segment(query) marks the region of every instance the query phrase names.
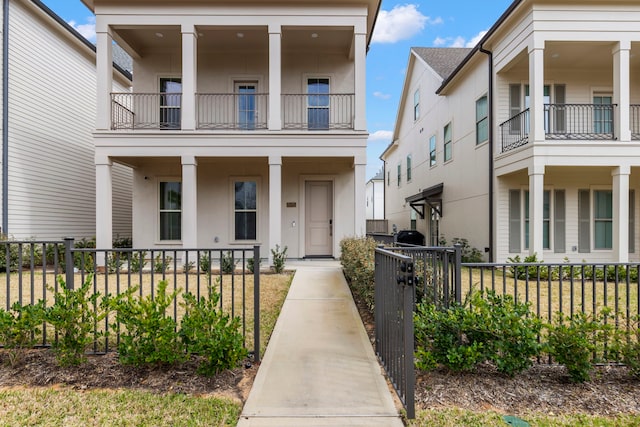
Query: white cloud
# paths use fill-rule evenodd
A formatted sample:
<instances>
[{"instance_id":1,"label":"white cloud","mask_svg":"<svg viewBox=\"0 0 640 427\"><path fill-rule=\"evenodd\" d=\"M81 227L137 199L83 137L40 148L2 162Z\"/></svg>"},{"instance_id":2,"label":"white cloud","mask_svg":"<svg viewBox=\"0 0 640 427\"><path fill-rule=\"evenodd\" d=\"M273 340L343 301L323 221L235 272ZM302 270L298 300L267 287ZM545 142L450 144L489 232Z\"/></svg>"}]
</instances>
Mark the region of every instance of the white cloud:
<instances>
[{"instance_id":1,"label":"white cloud","mask_svg":"<svg viewBox=\"0 0 640 427\"><path fill-rule=\"evenodd\" d=\"M92 16L87 18L87 23L79 24L75 21L69 21L68 24L81 34L85 38L95 43L96 37L96 28L95 17Z\"/></svg>"},{"instance_id":2,"label":"white cloud","mask_svg":"<svg viewBox=\"0 0 640 427\"><path fill-rule=\"evenodd\" d=\"M414 3L405 5L397 5L391 11L383 10L380 11L378 17L372 40L373 43L394 43L403 40L410 39L422 31L426 25L435 25L443 23L442 18L438 17L433 19L422 14Z\"/></svg>"},{"instance_id":3,"label":"white cloud","mask_svg":"<svg viewBox=\"0 0 640 427\"><path fill-rule=\"evenodd\" d=\"M461 47L465 47L465 40L463 37L459 36L453 40L453 41L450 47L455 47L459 48Z\"/></svg>"},{"instance_id":4,"label":"white cloud","mask_svg":"<svg viewBox=\"0 0 640 427\"><path fill-rule=\"evenodd\" d=\"M391 94L387 94L377 91L373 93L373 96L380 99L387 100L391 98Z\"/></svg>"},{"instance_id":5,"label":"white cloud","mask_svg":"<svg viewBox=\"0 0 640 427\"><path fill-rule=\"evenodd\" d=\"M468 42L466 43L466 47L475 47L482 38L486 35L488 31L484 30L479 33Z\"/></svg>"},{"instance_id":6,"label":"white cloud","mask_svg":"<svg viewBox=\"0 0 640 427\"><path fill-rule=\"evenodd\" d=\"M446 39L439 37L438 37L433 41L433 45L436 47L438 47L446 45L447 41Z\"/></svg>"},{"instance_id":7,"label":"white cloud","mask_svg":"<svg viewBox=\"0 0 640 427\"><path fill-rule=\"evenodd\" d=\"M374 132L369 135L368 141L385 141L390 142L393 136L393 132L388 130L379 130Z\"/></svg>"},{"instance_id":8,"label":"white cloud","mask_svg":"<svg viewBox=\"0 0 640 427\"><path fill-rule=\"evenodd\" d=\"M452 47L464 47L471 48L475 47L482 38L487 34L486 30L480 32L469 40L467 41L464 37L460 36L453 38L454 37L441 38L443 37L438 37L433 41L433 45L437 47L443 47L441 46Z\"/></svg>"}]
</instances>

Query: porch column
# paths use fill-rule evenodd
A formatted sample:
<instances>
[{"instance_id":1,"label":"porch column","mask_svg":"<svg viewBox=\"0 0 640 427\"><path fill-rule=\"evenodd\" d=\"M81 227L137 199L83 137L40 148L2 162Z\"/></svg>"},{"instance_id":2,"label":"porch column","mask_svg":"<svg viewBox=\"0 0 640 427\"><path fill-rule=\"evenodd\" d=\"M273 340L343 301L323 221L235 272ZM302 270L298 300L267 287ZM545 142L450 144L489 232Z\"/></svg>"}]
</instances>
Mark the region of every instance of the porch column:
<instances>
[{"instance_id":1,"label":"porch column","mask_svg":"<svg viewBox=\"0 0 640 427\"><path fill-rule=\"evenodd\" d=\"M96 130L109 130L111 127L111 95L113 84L112 45L113 41L111 31L107 26L102 30L97 26L96 41L97 46L96 55L97 104L96 117Z\"/></svg>"},{"instance_id":2,"label":"porch column","mask_svg":"<svg viewBox=\"0 0 640 427\"><path fill-rule=\"evenodd\" d=\"M113 208L112 173L112 162L109 157L96 155L95 161L96 175L96 245L97 249L112 249ZM105 265L105 254L97 252L97 260L98 265Z\"/></svg>"},{"instance_id":3,"label":"porch column","mask_svg":"<svg viewBox=\"0 0 640 427\"><path fill-rule=\"evenodd\" d=\"M545 138L544 115L544 40L534 40L533 45L529 49L529 78L530 110L530 128L529 140L534 142L544 142Z\"/></svg>"},{"instance_id":4,"label":"porch column","mask_svg":"<svg viewBox=\"0 0 640 427\"><path fill-rule=\"evenodd\" d=\"M195 156L184 155L181 159L182 169L182 195L181 199L182 219L182 239L183 247L192 249L198 246L197 237L197 161Z\"/></svg>"},{"instance_id":5,"label":"porch column","mask_svg":"<svg viewBox=\"0 0 640 427\"><path fill-rule=\"evenodd\" d=\"M273 256L270 249L274 249L276 245L282 246L282 171L282 158L279 156L270 156L269 159L269 246L267 249L269 265L273 265Z\"/></svg>"},{"instance_id":6,"label":"porch column","mask_svg":"<svg viewBox=\"0 0 640 427\"><path fill-rule=\"evenodd\" d=\"M268 116L268 129L274 131L278 131L282 129L281 105L281 70L282 66L281 43L282 30L280 25L269 25L269 99L268 103L269 107Z\"/></svg>"},{"instance_id":7,"label":"porch column","mask_svg":"<svg viewBox=\"0 0 640 427\"><path fill-rule=\"evenodd\" d=\"M367 131L366 116L366 32L356 32L354 35L355 58L354 56L354 71L355 84L354 82L355 94L354 130L359 131Z\"/></svg>"},{"instance_id":8,"label":"porch column","mask_svg":"<svg viewBox=\"0 0 640 427\"><path fill-rule=\"evenodd\" d=\"M613 103L617 105L617 110L614 116L614 134L619 141L631 141L630 118L630 53L631 45L629 41L621 41L613 48L614 64L613 76L614 86Z\"/></svg>"},{"instance_id":9,"label":"porch column","mask_svg":"<svg viewBox=\"0 0 640 427\"><path fill-rule=\"evenodd\" d=\"M612 173L613 181L612 202L613 212L613 239L614 261L625 263L629 261L629 185L630 167L626 165L615 168Z\"/></svg>"},{"instance_id":10,"label":"porch column","mask_svg":"<svg viewBox=\"0 0 640 427\"><path fill-rule=\"evenodd\" d=\"M366 233L366 156L359 156L354 158L354 236L364 236Z\"/></svg>"},{"instance_id":11,"label":"porch column","mask_svg":"<svg viewBox=\"0 0 640 427\"><path fill-rule=\"evenodd\" d=\"M194 24L182 24L182 75L181 126L182 130L196 130L196 103L195 94L197 90L197 33Z\"/></svg>"},{"instance_id":12,"label":"porch column","mask_svg":"<svg viewBox=\"0 0 640 427\"><path fill-rule=\"evenodd\" d=\"M543 250L544 246L543 237L543 224L544 218L543 214L544 196L544 179L545 165L535 165L529 168L529 255L537 254L539 259L543 259Z\"/></svg>"}]
</instances>

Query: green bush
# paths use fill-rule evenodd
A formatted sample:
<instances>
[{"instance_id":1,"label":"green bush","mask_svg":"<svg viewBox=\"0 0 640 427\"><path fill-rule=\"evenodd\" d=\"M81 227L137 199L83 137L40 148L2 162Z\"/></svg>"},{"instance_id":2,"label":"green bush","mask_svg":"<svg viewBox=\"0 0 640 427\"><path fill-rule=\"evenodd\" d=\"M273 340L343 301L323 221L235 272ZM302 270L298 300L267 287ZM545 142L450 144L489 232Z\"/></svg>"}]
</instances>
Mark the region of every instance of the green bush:
<instances>
[{"instance_id":1,"label":"green bush","mask_svg":"<svg viewBox=\"0 0 640 427\"><path fill-rule=\"evenodd\" d=\"M80 288L74 290L68 289L62 277L58 277L59 291L55 293L53 305L45 310L45 320L54 327L59 336L53 347L55 351L58 363L62 366L77 365L86 361L85 352L94 339L102 334L95 330L95 325L107 315L107 311L102 304L98 305L99 293L92 293L91 287L93 280L93 275L89 275Z\"/></svg>"},{"instance_id":2,"label":"green bush","mask_svg":"<svg viewBox=\"0 0 640 427\"><path fill-rule=\"evenodd\" d=\"M451 243L452 246L458 244L461 246L461 259L463 263L479 263L484 261L483 256L481 251L474 247L470 247L468 240L464 238L453 237ZM440 241L440 246L447 246L447 241L443 236Z\"/></svg>"},{"instance_id":3,"label":"green bush","mask_svg":"<svg viewBox=\"0 0 640 427\"><path fill-rule=\"evenodd\" d=\"M231 318L228 314L223 314L218 308L219 296L214 289L210 288L208 298L202 297L198 300L191 292L183 295L184 301L183 305L186 313L181 322L180 337L188 353L194 353L200 355L202 361L197 369L200 374L211 376L223 370L235 367L239 361L247 356L247 352L244 346L244 341L241 331L240 317Z\"/></svg>"},{"instance_id":4,"label":"green bush","mask_svg":"<svg viewBox=\"0 0 640 427\"><path fill-rule=\"evenodd\" d=\"M147 263L146 259L147 251L140 251L138 252L134 252L130 257L130 263L129 268L131 272L136 273L141 272L145 267Z\"/></svg>"},{"instance_id":5,"label":"green bush","mask_svg":"<svg viewBox=\"0 0 640 427\"><path fill-rule=\"evenodd\" d=\"M253 257L247 259L247 269L250 273L254 273L255 268L257 267L259 271L260 267L260 259L256 260L258 261L256 262Z\"/></svg>"},{"instance_id":6,"label":"green bush","mask_svg":"<svg viewBox=\"0 0 640 427\"><path fill-rule=\"evenodd\" d=\"M632 376L640 379L640 316L636 315L629 319L628 328L621 328L615 332L613 343L610 349L611 352L618 356L618 360L627 366Z\"/></svg>"},{"instance_id":7,"label":"green bush","mask_svg":"<svg viewBox=\"0 0 640 427\"><path fill-rule=\"evenodd\" d=\"M362 237L358 238L353 237L342 239L340 243L341 255L340 259L344 274L354 294L363 300L372 312L375 304L375 263L374 259L377 242L373 239L369 237Z\"/></svg>"},{"instance_id":8,"label":"green bush","mask_svg":"<svg viewBox=\"0 0 640 427\"><path fill-rule=\"evenodd\" d=\"M234 273L236 265L232 251L227 251L222 254L221 263L221 271L225 274L230 274Z\"/></svg>"},{"instance_id":9,"label":"green bush","mask_svg":"<svg viewBox=\"0 0 640 427\"><path fill-rule=\"evenodd\" d=\"M287 257L286 258L287 250L286 246L281 250L280 245L276 245L274 249L270 249L273 256L273 265L275 273L279 274L283 272L285 265Z\"/></svg>"},{"instance_id":10,"label":"green bush","mask_svg":"<svg viewBox=\"0 0 640 427\"><path fill-rule=\"evenodd\" d=\"M23 305L16 301L12 306L10 311L0 310L0 341L6 350L9 358L9 362L11 366L17 365L23 358L25 351L33 347L36 341L35 336L41 333L41 328L44 317L44 302L40 300L37 304L31 305Z\"/></svg>"},{"instance_id":11,"label":"green bush","mask_svg":"<svg viewBox=\"0 0 640 427\"><path fill-rule=\"evenodd\" d=\"M174 319L166 314L167 308L173 303L178 291L167 294L166 290L168 285L167 281L159 281L156 296L139 297L135 295L138 287L133 287L117 297L109 299L109 305L116 313L115 319L124 327L118 347L120 361L125 364L132 364L137 366L149 364L172 364L186 360L184 349L179 339L176 330L177 325ZM113 324L113 329L117 328L117 324Z\"/></svg>"},{"instance_id":12,"label":"green bush","mask_svg":"<svg viewBox=\"0 0 640 427\"><path fill-rule=\"evenodd\" d=\"M199 262L200 270L205 273L210 273L211 271L211 253L206 253L202 255L201 255L199 259Z\"/></svg>"},{"instance_id":13,"label":"green bush","mask_svg":"<svg viewBox=\"0 0 640 427\"><path fill-rule=\"evenodd\" d=\"M167 271L173 260L174 259L170 256L162 254L159 254L155 257L154 262L154 267L153 265L154 272L159 273L163 273Z\"/></svg>"}]
</instances>

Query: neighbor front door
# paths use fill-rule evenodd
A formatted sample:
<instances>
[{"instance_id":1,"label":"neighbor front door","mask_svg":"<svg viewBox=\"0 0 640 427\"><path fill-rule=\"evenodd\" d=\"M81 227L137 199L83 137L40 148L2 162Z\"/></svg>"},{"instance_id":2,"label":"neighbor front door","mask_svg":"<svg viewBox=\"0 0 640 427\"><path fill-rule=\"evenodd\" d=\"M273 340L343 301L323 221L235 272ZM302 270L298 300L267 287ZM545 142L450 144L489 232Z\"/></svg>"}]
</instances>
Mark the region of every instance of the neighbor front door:
<instances>
[{"instance_id":1,"label":"neighbor front door","mask_svg":"<svg viewBox=\"0 0 640 427\"><path fill-rule=\"evenodd\" d=\"M332 256L333 236L333 183L330 181L307 181L305 185L306 203L305 209L306 225L305 236L306 256Z\"/></svg>"}]
</instances>

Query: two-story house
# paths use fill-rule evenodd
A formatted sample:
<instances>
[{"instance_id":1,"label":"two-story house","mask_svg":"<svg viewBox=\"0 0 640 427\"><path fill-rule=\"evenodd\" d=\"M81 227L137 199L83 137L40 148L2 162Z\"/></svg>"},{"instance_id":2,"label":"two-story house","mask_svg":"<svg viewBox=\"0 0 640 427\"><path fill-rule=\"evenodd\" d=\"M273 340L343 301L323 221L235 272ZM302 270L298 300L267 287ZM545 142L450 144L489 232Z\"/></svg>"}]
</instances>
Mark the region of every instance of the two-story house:
<instances>
[{"instance_id":1,"label":"two-story house","mask_svg":"<svg viewBox=\"0 0 640 427\"><path fill-rule=\"evenodd\" d=\"M108 248L112 233L112 200L113 166L121 163L133 168L133 240L136 247L212 248L259 244L265 249L287 246L289 257L337 256L341 237L365 233L365 174L367 133L365 115L365 59L380 0L286 0L275 2L248 0L140 1L82 0L96 14L99 83L96 130L94 134L99 248ZM113 94L109 68L113 40L133 57L133 91Z\"/></svg>"},{"instance_id":2,"label":"two-story house","mask_svg":"<svg viewBox=\"0 0 640 427\"><path fill-rule=\"evenodd\" d=\"M636 31L640 23L640 2L623 0L515 0L475 47L466 53L444 49L412 49L393 142L383 154L387 172L386 212L390 221L406 226L413 215L432 242L444 238L467 238L472 246L489 251L489 259L503 261L516 255L537 254L538 258L550 261L638 261L639 240L637 191L640 187L640 99L640 37ZM406 177L408 155L414 170Z\"/></svg>"},{"instance_id":3,"label":"two-story house","mask_svg":"<svg viewBox=\"0 0 640 427\"><path fill-rule=\"evenodd\" d=\"M39 0L8 0L3 2L3 12L0 21L3 27L2 36L5 42L0 54L3 62L2 106L1 183L2 193L0 209L2 220L1 233L17 239L59 239L63 237L91 238L96 234L94 149L92 133L95 127L96 95L96 57L95 46L83 37ZM127 166L119 165L113 168L113 236L127 237L131 236L131 171ZM109 74L114 90L127 91L131 83L130 72L109 62L104 71Z\"/></svg>"}]
</instances>

